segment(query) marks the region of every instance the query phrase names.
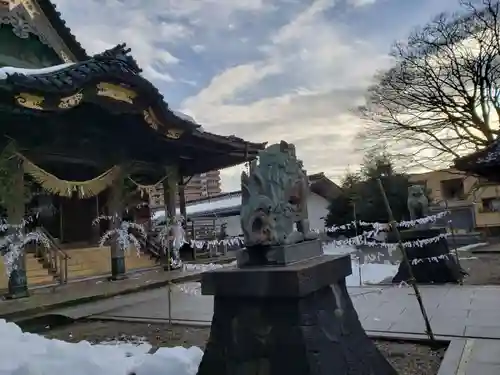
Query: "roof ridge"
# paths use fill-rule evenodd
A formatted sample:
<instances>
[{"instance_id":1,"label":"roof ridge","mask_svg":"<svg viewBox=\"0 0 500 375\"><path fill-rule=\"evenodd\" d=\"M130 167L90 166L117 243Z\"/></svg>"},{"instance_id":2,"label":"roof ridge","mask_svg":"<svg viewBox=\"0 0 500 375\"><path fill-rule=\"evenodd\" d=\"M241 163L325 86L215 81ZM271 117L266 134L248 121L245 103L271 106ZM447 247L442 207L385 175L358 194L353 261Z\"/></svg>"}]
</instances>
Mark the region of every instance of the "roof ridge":
<instances>
[{"instance_id":1,"label":"roof ridge","mask_svg":"<svg viewBox=\"0 0 500 375\"><path fill-rule=\"evenodd\" d=\"M61 16L61 12L58 11L56 6L51 0L38 0L37 3L45 16L71 53L75 56L78 61L86 60L90 58L83 46L78 41L73 33L72 33L70 28L66 25L66 21Z\"/></svg>"}]
</instances>

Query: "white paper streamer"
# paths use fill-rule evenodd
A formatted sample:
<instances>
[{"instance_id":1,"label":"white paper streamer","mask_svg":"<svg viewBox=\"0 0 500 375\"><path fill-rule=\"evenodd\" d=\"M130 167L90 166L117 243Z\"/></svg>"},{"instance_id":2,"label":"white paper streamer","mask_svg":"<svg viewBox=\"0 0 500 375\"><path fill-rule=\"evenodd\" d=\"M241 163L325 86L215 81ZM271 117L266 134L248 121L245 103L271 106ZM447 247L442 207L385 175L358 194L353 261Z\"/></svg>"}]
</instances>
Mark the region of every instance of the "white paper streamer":
<instances>
[{"instance_id":1,"label":"white paper streamer","mask_svg":"<svg viewBox=\"0 0 500 375\"><path fill-rule=\"evenodd\" d=\"M373 227L375 232L386 231L390 229L389 223L370 222L358 221L351 221L351 222L338 226L333 226L325 228L325 232L334 232L357 228L362 227ZM396 223L398 227L408 228L416 226L425 224L432 223L445 216L449 214L449 211L444 211L437 214L428 216L414 220L400 221L402 222Z\"/></svg>"},{"instance_id":2,"label":"white paper streamer","mask_svg":"<svg viewBox=\"0 0 500 375\"><path fill-rule=\"evenodd\" d=\"M416 265L420 263L427 262L433 262L438 263L440 259L441 260L444 259L448 260L449 259L449 255L448 254L444 254L442 255L425 258L423 258L413 259L411 262L412 265Z\"/></svg>"},{"instance_id":3,"label":"white paper streamer","mask_svg":"<svg viewBox=\"0 0 500 375\"><path fill-rule=\"evenodd\" d=\"M118 246L122 251L127 252L131 246L135 247L138 256L140 256L141 244L135 233L145 241L147 237L146 231L143 225L136 223L123 220L118 228L108 230L100 239L99 244L101 247L113 240L116 239ZM100 216L93 221L94 224L98 223L102 220L108 220L113 221L118 217L106 216Z\"/></svg>"},{"instance_id":4,"label":"white paper streamer","mask_svg":"<svg viewBox=\"0 0 500 375\"><path fill-rule=\"evenodd\" d=\"M343 240L335 240L330 242L339 247L346 246L355 246L364 245L370 247L384 247L391 250L397 249L398 245L397 243L388 243L382 242L366 241L374 231L370 231L354 237ZM437 242L441 239L449 236L449 233L443 233L431 238L424 239L404 242L402 243L403 247L423 247L427 245L432 243Z\"/></svg>"},{"instance_id":5,"label":"white paper streamer","mask_svg":"<svg viewBox=\"0 0 500 375\"><path fill-rule=\"evenodd\" d=\"M12 233L5 236L0 240L0 251L3 256L7 277L10 277L12 271L16 270L18 266L17 261L22 254L24 247L30 243L38 243L46 248L50 248L51 244L47 237L42 232L36 231L25 233L23 232L26 225L32 221L24 220L21 224L11 225L4 222L0 226L0 231L12 231Z\"/></svg>"}]
</instances>

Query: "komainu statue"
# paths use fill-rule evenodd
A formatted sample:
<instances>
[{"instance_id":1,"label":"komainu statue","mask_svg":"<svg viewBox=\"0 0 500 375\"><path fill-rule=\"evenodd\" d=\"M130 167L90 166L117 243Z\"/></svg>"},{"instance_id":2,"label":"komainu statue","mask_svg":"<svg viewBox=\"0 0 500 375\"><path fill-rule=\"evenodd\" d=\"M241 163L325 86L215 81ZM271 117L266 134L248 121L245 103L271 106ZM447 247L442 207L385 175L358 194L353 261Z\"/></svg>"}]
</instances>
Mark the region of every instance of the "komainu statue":
<instances>
[{"instance_id":1,"label":"komainu statue","mask_svg":"<svg viewBox=\"0 0 500 375\"><path fill-rule=\"evenodd\" d=\"M258 246L288 245L303 241L316 239L319 235L310 229L307 208L307 199L309 192L309 182L301 161L297 159L294 146L283 141L279 144L271 145L259 153L259 158L250 164L249 174L243 172L241 178L242 186L242 201L240 217L242 229L247 247Z\"/></svg>"},{"instance_id":2,"label":"komainu statue","mask_svg":"<svg viewBox=\"0 0 500 375\"><path fill-rule=\"evenodd\" d=\"M411 220L414 220L428 216L429 210L429 202L425 194L425 188L420 185L413 185L408 188L408 198L407 205Z\"/></svg>"}]
</instances>

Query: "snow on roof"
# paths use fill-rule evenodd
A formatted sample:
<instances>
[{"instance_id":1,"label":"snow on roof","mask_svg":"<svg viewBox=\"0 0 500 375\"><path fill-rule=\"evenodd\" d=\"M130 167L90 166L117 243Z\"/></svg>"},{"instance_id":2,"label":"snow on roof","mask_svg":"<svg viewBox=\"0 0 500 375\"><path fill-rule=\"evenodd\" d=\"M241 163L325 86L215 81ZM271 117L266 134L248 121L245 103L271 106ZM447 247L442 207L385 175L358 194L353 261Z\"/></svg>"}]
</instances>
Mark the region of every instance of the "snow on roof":
<instances>
[{"instance_id":1,"label":"snow on roof","mask_svg":"<svg viewBox=\"0 0 500 375\"><path fill-rule=\"evenodd\" d=\"M217 210L218 211L233 209L238 209L241 205L241 193L232 194L224 195L219 197L215 197L195 202L189 203L186 206L187 216L197 216L201 214L207 213L211 213L216 214ZM159 210L161 211L156 211L153 215L153 220L159 219L164 217L164 210ZM178 208L177 210L177 214L181 214Z\"/></svg>"},{"instance_id":2,"label":"snow on roof","mask_svg":"<svg viewBox=\"0 0 500 375\"><path fill-rule=\"evenodd\" d=\"M172 110L173 113L180 118L184 120L186 120L196 124L197 123L194 119L194 118L180 111L174 110Z\"/></svg>"},{"instance_id":3,"label":"snow on roof","mask_svg":"<svg viewBox=\"0 0 500 375\"><path fill-rule=\"evenodd\" d=\"M6 79L10 75L18 73L18 74L29 75L33 75L44 74L54 72L68 67L75 64L73 63L66 63L48 67L36 69L31 69L12 67L4 67L0 68L0 79Z\"/></svg>"}]
</instances>

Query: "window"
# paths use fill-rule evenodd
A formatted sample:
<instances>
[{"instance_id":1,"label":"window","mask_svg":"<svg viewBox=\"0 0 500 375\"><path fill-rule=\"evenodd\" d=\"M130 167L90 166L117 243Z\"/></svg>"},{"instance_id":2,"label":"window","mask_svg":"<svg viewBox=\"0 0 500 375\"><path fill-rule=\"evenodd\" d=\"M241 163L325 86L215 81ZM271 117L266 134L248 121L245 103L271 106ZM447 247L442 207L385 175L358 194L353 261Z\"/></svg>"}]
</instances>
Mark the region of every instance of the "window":
<instances>
[{"instance_id":1,"label":"window","mask_svg":"<svg viewBox=\"0 0 500 375\"><path fill-rule=\"evenodd\" d=\"M443 199L463 199L465 194L464 193L464 186L462 177L456 179L452 179L441 181L441 191Z\"/></svg>"},{"instance_id":2,"label":"window","mask_svg":"<svg viewBox=\"0 0 500 375\"><path fill-rule=\"evenodd\" d=\"M498 198L484 198L486 199L482 199L482 205L483 209L482 212L500 212L500 199Z\"/></svg>"}]
</instances>

